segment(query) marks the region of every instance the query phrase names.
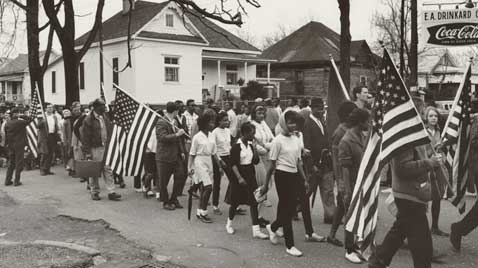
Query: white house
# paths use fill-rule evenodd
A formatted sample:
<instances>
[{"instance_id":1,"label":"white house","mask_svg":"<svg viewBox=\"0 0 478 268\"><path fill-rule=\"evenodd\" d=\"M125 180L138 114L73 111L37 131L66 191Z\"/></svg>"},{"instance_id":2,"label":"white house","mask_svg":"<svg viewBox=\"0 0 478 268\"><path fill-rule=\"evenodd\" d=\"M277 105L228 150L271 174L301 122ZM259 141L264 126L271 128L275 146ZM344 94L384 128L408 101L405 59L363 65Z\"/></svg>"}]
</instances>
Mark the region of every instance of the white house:
<instances>
[{"instance_id":1,"label":"white house","mask_svg":"<svg viewBox=\"0 0 478 268\"><path fill-rule=\"evenodd\" d=\"M105 95L108 102L114 98L113 82L128 91L142 102L153 104L163 104L167 101L193 99L201 102L206 95L217 97L226 90L234 94L239 94L239 81L256 80L256 64L268 64L274 60L260 58L261 51L255 47L208 20L195 13L185 13L173 2L156 3L144 1L136 1L133 8L131 31L131 56L132 68L127 68L122 72L113 71L123 69L128 60L127 45L128 19L129 2L124 0L123 9L103 23L103 43ZM82 60L79 68L80 88L80 102L87 103L99 97L100 81L100 62L98 37ZM57 104L64 104L65 98L63 62L60 58L50 65L45 75L45 100ZM88 33L75 40L78 48L86 41Z\"/></svg>"}]
</instances>

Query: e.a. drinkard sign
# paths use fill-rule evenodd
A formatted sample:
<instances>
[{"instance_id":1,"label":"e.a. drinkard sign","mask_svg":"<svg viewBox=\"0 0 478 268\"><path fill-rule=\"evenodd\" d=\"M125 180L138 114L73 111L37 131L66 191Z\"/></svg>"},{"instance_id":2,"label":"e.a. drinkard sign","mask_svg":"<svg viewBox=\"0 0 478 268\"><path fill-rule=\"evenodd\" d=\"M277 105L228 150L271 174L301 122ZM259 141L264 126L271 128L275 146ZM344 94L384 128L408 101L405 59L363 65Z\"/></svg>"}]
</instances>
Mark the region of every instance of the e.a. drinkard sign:
<instances>
[{"instance_id":1,"label":"e.a. drinkard sign","mask_svg":"<svg viewBox=\"0 0 478 268\"><path fill-rule=\"evenodd\" d=\"M466 9L441 10L423 11L422 20L422 30L421 34L422 38L422 42L430 45L445 46L466 46L478 44L478 8Z\"/></svg>"}]
</instances>

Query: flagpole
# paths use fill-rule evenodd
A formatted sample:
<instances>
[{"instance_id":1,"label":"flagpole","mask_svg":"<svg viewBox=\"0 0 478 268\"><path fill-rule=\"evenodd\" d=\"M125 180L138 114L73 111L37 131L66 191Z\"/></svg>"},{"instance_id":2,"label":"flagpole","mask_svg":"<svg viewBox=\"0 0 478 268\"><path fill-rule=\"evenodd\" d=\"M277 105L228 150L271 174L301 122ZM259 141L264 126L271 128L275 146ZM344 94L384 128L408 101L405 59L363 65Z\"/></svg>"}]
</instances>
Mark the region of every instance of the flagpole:
<instances>
[{"instance_id":1,"label":"flagpole","mask_svg":"<svg viewBox=\"0 0 478 268\"><path fill-rule=\"evenodd\" d=\"M332 66L335 71L336 75L342 90L345 97L348 101L351 101L350 95L349 94L345 87L344 83L336 65L331 53L329 56Z\"/></svg>"},{"instance_id":2,"label":"flagpole","mask_svg":"<svg viewBox=\"0 0 478 268\"><path fill-rule=\"evenodd\" d=\"M42 101L41 96L39 92L38 87L35 87L35 91L36 91L39 102L42 112L43 117L45 121L45 123L48 129L48 119L47 121L46 116Z\"/></svg>"},{"instance_id":3,"label":"flagpole","mask_svg":"<svg viewBox=\"0 0 478 268\"><path fill-rule=\"evenodd\" d=\"M161 119L168 123L174 128L180 129L172 123L168 120L167 120L162 116L152 109L146 105L142 104L146 109L153 113ZM135 100L137 99L128 92L119 87L117 84L113 83L113 86L120 90L127 95L133 99ZM186 133L183 135L187 137L190 139L191 139L190 135L189 135Z\"/></svg>"},{"instance_id":4,"label":"flagpole","mask_svg":"<svg viewBox=\"0 0 478 268\"><path fill-rule=\"evenodd\" d=\"M458 104L459 99L463 90L469 68L471 68L471 66L473 58L471 56L470 59L468 63L467 64L464 74L458 89L451 109L450 109L448 117L444 127L443 130L441 137L442 142L444 141L446 130L448 127L454 111L456 108Z\"/></svg>"},{"instance_id":5,"label":"flagpole","mask_svg":"<svg viewBox=\"0 0 478 268\"><path fill-rule=\"evenodd\" d=\"M411 101L415 111L419 116L419 119L422 124L423 127L425 132L427 133L430 140L432 140L431 134L427 131L426 130L426 126L423 121L421 114L416 107L412 97L406 85L397 68L396 67L394 60L393 60L388 51L385 47L383 42L380 41L380 43L385 52L390 59L392 63L392 65L395 69L398 74L403 87L405 88L405 92L406 92L410 100ZM435 146L431 146L433 153L436 154L437 152L434 147Z\"/></svg>"}]
</instances>

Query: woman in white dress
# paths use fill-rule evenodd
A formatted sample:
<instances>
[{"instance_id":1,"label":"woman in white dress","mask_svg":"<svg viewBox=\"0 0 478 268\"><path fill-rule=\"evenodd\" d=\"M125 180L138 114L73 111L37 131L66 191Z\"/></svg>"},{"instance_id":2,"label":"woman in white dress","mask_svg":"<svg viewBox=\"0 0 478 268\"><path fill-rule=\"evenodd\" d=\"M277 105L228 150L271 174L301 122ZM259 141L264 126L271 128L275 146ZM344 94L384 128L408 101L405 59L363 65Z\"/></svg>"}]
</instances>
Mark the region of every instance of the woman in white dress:
<instances>
[{"instance_id":1,"label":"woman in white dress","mask_svg":"<svg viewBox=\"0 0 478 268\"><path fill-rule=\"evenodd\" d=\"M208 216L208 202L212 192L213 174L213 159L217 162L220 167L225 166L224 162L217 157L217 151L215 139L211 132L215 126L215 112L207 112L198 118L197 123L199 130L199 132L193 137L189 156L188 166L189 174L193 179L195 184L201 185L200 202L196 215L198 219L205 223L211 223L212 221Z\"/></svg>"}]
</instances>

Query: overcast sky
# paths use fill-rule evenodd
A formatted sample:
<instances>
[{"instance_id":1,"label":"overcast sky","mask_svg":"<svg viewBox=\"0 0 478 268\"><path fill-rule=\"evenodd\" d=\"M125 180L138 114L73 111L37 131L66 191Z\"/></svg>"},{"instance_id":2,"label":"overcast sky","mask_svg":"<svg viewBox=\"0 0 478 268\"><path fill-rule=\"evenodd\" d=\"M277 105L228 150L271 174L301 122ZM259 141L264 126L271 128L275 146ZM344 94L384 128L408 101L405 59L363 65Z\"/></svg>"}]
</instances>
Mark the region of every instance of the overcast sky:
<instances>
[{"instance_id":1,"label":"overcast sky","mask_svg":"<svg viewBox=\"0 0 478 268\"><path fill-rule=\"evenodd\" d=\"M240 31L245 32L254 37L256 45L260 46L264 37L265 36L276 31L279 25L283 25L290 31L297 29L301 26L312 20L321 22L340 34L340 23L338 3L337 0L258 0L262 6L261 8L247 7L248 15L243 18L245 23ZM366 39L370 45L374 43L377 37L371 25L371 20L374 12L383 12L384 8L382 4L382 0L351 0L351 9L350 16L352 40ZM78 16L76 19L77 26L76 33L77 37L89 30L93 22L97 0L74 0L75 11ZM122 0L106 0L103 17L104 21L122 9ZM26 34L24 33L19 36L19 40L25 40L17 43L16 53L26 53ZM197 0L198 3L206 7L211 7L220 0ZM221 25L234 33L237 33L237 27ZM43 48L46 42L46 31L43 32L41 46ZM59 43L55 41L54 50L60 51ZM165 0L148 0L154 2L162 2ZM231 4L236 3L236 0L229 0ZM419 0L419 7L423 1ZM44 22L47 18L41 18Z\"/></svg>"}]
</instances>

